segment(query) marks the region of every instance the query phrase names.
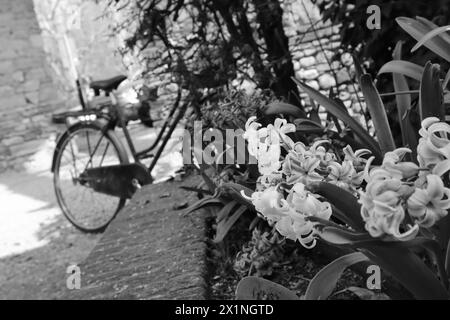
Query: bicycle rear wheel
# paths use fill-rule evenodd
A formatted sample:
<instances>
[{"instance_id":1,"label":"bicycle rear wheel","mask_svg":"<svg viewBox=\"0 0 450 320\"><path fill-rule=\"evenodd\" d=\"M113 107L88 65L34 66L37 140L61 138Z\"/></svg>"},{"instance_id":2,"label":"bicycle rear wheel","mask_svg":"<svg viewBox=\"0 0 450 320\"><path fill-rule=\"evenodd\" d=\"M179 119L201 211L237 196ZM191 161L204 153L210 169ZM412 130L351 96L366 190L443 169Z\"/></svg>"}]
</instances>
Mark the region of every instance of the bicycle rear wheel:
<instances>
[{"instance_id":1,"label":"bicycle rear wheel","mask_svg":"<svg viewBox=\"0 0 450 320\"><path fill-rule=\"evenodd\" d=\"M85 232L102 232L114 218L125 203L126 199L112 196L97 192L79 177L88 168L99 167L109 165L128 164L127 154L122 144L115 134L109 130L103 130L101 125L95 122L76 123L68 129L58 144L59 148L55 156L54 177L54 187L58 202L66 218L77 228Z\"/></svg>"}]
</instances>

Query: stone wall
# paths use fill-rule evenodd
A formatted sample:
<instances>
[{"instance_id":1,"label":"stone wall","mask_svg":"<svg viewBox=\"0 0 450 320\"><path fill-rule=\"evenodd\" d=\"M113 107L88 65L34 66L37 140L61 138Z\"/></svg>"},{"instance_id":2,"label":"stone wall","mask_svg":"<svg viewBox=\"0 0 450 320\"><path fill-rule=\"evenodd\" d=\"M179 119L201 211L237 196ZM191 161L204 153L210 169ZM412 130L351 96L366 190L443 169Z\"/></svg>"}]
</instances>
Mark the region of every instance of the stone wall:
<instances>
[{"instance_id":1,"label":"stone wall","mask_svg":"<svg viewBox=\"0 0 450 320\"><path fill-rule=\"evenodd\" d=\"M38 150L44 138L54 131L50 124L48 114L52 112L58 103L58 93L55 88L47 66L39 27L36 18L33 5L33 0L0 0L0 41L1 45L0 52L0 171L18 162L18 160Z\"/></svg>"},{"instance_id":2,"label":"stone wall","mask_svg":"<svg viewBox=\"0 0 450 320\"><path fill-rule=\"evenodd\" d=\"M126 72L125 68L117 51L119 44L117 37L113 36L109 26L109 17L105 15L107 1L96 2L91 0L34 0L36 14L41 30L45 52L56 83L69 99L68 105L73 106L79 104L75 85L75 81L78 76L86 86L90 80L97 80L115 76Z\"/></svg>"},{"instance_id":3,"label":"stone wall","mask_svg":"<svg viewBox=\"0 0 450 320\"><path fill-rule=\"evenodd\" d=\"M330 88L333 88L349 110L350 114L361 121L363 121L361 113L361 106L358 100L358 88L354 81L355 71L352 60L351 55L347 53L343 53L339 58L334 59L335 54L339 52L340 44L340 26L322 22L319 10L308 0L283 0L285 30L289 38L289 43L293 60L296 78L305 82L310 86L328 96ZM308 106L310 98L305 94L301 92L301 96Z\"/></svg>"}]
</instances>

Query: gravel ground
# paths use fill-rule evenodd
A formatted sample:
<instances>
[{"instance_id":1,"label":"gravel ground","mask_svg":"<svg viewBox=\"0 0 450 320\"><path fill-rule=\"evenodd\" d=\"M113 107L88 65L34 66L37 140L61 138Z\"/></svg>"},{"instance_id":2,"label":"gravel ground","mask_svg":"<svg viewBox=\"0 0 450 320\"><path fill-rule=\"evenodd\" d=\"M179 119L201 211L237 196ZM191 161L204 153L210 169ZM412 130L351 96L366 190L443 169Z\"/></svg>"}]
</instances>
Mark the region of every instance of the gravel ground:
<instances>
[{"instance_id":1,"label":"gravel ground","mask_svg":"<svg viewBox=\"0 0 450 320\"><path fill-rule=\"evenodd\" d=\"M58 299L66 290L67 267L82 262L94 247L101 235L97 234L87 234L80 232L71 225L62 214L57 204L53 189L52 175L49 171L54 145L54 138L50 138L34 156L24 165L24 169L19 171L11 171L0 175L0 299ZM173 174L181 163L179 136L183 131L179 130L171 140L153 173L157 180L161 180ZM140 127L135 127L133 133L138 149L149 144L156 134L156 130Z\"/></svg>"}]
</instances>

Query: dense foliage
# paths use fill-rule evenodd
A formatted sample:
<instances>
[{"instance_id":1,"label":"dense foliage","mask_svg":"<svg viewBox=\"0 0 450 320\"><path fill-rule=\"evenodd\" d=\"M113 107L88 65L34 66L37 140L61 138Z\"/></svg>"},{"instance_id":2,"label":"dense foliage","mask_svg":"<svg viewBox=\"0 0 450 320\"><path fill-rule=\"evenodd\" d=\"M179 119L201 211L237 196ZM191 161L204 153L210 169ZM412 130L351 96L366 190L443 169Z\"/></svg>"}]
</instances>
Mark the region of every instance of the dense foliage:
<instances>
[{"instance_id":1,"label":"dense foliage","mask_svg":"<svg viewBox=\"0 0 450 320\"><path fill-rule=\"evenodd\" d=\"M278 97L283 97L291 103L300 107L301 103L298 98L298 90L292 79L294 71L287 38L282 23L282 10L279 0L231 0L209 1L200 0L184 1L139 0L135 1L109 0L112 7L126 13L127 19L117 28L126 29L131 32L126 42L129 49L143 51L154 44L154 40L160 41L166 49L168 63L171 71L179 77L186 89L193 91L200 89L227 86L235 79L252 82L260 89L272 89Z\"/></svg>"},{"instance_id":2,"label":"dense foliage","mask_svg":"<svg viewBox=\"0 0 450 320\"><path fill-rule=\"evenodd\" d=\"M327 1L321 0L314 0L313 2L317 3L322 12L324 21L329 20L337 24L342 24L341 32L342 46L347 50L351 50L359 49L362 57L371 61L371 71L373 73L380 69L383 64L392 59L392 52L395 46L398 41L405 41L405 51L407 59L421 63L431 59L437 59L429 51L423 50L413 55L409 54L409 50L414 43L413 39L403 32L395 20L398 16L404 16L413 18L420 16L430 20L439 26L448 24L450 21L450 0L376 0L331 0ZM371 5L378 5L381 10L381 30L371 30L367 28L366 21L369 15L366 10Z\"/></svg>"}]
</instances>

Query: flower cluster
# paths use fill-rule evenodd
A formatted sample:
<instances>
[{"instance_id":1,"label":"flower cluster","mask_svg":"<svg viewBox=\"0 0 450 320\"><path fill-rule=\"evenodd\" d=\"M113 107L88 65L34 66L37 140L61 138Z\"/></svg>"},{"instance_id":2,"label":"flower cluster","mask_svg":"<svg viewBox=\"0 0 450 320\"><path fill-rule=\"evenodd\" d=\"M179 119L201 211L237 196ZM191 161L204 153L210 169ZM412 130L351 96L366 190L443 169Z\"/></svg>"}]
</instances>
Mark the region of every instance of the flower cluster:
<instances>
[{"instance_id":1,"label":"flower cluster","mask_svg":"<svg viewBox=\"0 0 450 320\"><path fill-rule=\"evenodd\" d=\"M312 248L316 245L314 223L306 219L312 216L327 220L331 217L332 211L329 202L322 202L313 194L305 189L305 185L301 183L295 183L290 190L284 190L279 186L271 186L261 191L254 192L248 199L251 200L257 211L268 221L270 225L274 225L277 231L286 238L296 241L297 239L305 248Z\"/></svg>"},{"instance_id":2,"label":"flower cluster","mask_svg":"<svg viewBox=\"0 0 450 320\"><path fill-rule=\"evenodd\" d=\"M263 127L252 117L247 121L246 130L243 136L247 141L249 153L257 159L259 171L261 175L258 180L257 190L249 197L258 212L282 235L291 240L298 240L303 246L310 248L314 246L316 242L315 224L307 218L316 217L327 220L330 218L332 211L329 203L321 201L319 197L306 189L307 184L316 181L329 181L350 190L355 190L361 183L366 160L360 157L368 152L364 150L355 152L349 147L344 150L345 156L344 162L339 163L335 154L324 147L331 144L326 140L319 140L309 147L300 142L295 143L287 134L295 131L295 126L282 119L276 119L274 124ZM286 152L286 156L282 157L282 147ZM290 187L281 187L282 184Z\"/></svg>"},{"instance_id":3,"label":"flower cluster","mask_svg":"<svg viewBox=\"0 0 450 320\"><path fill-rule=\"evenodd\" d=\"M334 184L358 197L361 205L361 215L368 233L373 237L385 237L403 241L413 239L421 228L430 228L438 221L447 215L447 211L450 207L450 189L445 186L443 180L450 169L450 125L433 118L424 119L419 133L421 137L417 149L417 163L404 161L405 156L412 153L409 148L400 148L385 154L381 166L372 166L375 157L363 158L371 153L365 149L353 151L349 145L338 155L326 147L331 145L328 140L317 140L310 147L300 142L295 142L287 135L295 131L295 126L282 119L276 119L274 124L263 127L253 117L248 120L244 137L247 141L249 153L256 157L261 176L258 180L257 190L249 197L258 212L284 237L298 241L307 248L313 247L316 242L315 220L310 217L328 220L332 213L330 204L308 190L308 185L315 182L322 181Z\"/></svg>"}]
</instances>

